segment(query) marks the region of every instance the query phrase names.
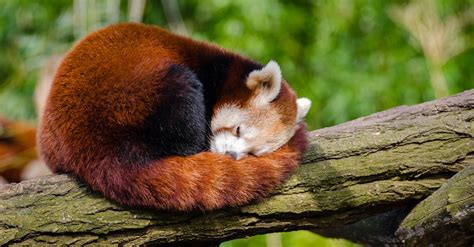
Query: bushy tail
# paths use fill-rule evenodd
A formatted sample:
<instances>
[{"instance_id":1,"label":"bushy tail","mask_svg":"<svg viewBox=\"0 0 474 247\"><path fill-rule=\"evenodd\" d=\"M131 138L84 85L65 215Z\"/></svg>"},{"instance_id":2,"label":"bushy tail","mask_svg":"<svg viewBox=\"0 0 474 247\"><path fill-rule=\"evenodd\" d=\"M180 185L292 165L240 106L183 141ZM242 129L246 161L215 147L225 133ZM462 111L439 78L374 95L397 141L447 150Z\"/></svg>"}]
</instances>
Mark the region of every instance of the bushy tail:
<instances>
[{"instance_id":1,"label":"bushy tail","mask_svg":"<svg viewBox=\"0 0 474 247\"><path fill-rule=\"evenodd\" d=\"M159 160L147 166L133 167L115 164L109 160L105 160L93 175L89 172L82 174L84 179L92 188L101 192L108 198L130 206L139 206L170 210L186 211L198 209L203 210L211 210L220 208L224 206L238 206L268 195L276 186L280 185L289 174L297 166L301 153L306 149L307 143L303 126L295 135L290 142L278 150L265 156L259 157L250 157L239 160L234 160L226 156L208 152L204 152L184 157L170 157Z\"/></svg>"}]
</instances>

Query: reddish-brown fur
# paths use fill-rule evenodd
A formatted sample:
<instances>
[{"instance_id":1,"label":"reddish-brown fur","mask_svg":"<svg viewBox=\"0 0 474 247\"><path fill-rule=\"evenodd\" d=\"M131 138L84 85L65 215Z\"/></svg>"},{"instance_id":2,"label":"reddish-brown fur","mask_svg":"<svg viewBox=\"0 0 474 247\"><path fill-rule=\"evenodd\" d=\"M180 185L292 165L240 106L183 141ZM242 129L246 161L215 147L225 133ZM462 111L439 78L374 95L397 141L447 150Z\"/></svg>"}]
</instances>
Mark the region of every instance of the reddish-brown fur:
<instances>
[{"instance_id":1,"label":"reddish-brown fur","mask_svg":"<svg viewBox=\"0 0 474 247\"><path fill-rule=\"evenodd\" d=\"M126 205L172 210L211 210L227 206L238 206L266 195L283 181L297 165L300 155L306 148L307 144L304 127L301 126L289 143L272 153L259 157L249 157L236 161L229 157L209 152L202 152L188 156L172 156L161 157L154 154L154 150L135 136L148 127L148 118L156 105L165 104L172 95L158 93L167 88L180 86L167 84L164 79L170 66L176 64L190 68L204 84L206 106L211 109L229 101L245 104L252 92L245 86L245 79L249 72L262 66L242 57L211 45L175 35L156 27L133 24L122 24L109 27L89 35L75 46L66 56L56 74L43 117L38 137L41 154L54 171L75 174L95 190L101 192L106 197ZM296 109L294 92L284 82L280 94L274 103L283 116L294 117Z\"/></svg>"}]
</instances>

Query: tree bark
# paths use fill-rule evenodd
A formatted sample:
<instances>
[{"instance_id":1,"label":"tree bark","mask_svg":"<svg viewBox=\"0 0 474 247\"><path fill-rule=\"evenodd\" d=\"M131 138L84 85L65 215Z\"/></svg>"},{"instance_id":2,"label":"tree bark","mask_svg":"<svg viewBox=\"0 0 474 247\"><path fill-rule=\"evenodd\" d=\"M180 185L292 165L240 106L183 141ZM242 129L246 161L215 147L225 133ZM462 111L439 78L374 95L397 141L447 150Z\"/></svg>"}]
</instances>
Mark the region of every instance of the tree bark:
<instances>
[{"instance_id":1,"label":"tree bark","mask_svg":"<svg viewBox=\"0 0 474 247\"><path fill-rule=\"evenodd\" d=\"M313 229L326 235L348 237L356 241L371 243L402 243L411 239L413 235L394 232L411 207L437 190L453 175L474 163L474 89L451 97L418 105L399 107L329 128L317 130L310 133L311 147L304 157L302 164L283 186L275 191L271 197L241 208L228 208L214 212L174 213L125 208L107 200L89 190L72 176L56 175L0 187L0 245L15 244L120 244L131 245L146 244L175 246L190 243L216 243L235 238L263 233L304 229ZM436 212L440 204L434 203L452 195L451 190L462 191L456 199L444 205L452 206L467 197L466 219L472 219L472 177L466 183L451 181L456 184L443 187L412 211L402 224L402 229L416 229L420 225L426 229L423 212ZM473 229L472 220L466 224L461 223L455 232L471 233ZM392 226L384 229L371 227L382 222ZM360 234L350 237L346 229L359 230ZM432 216L434 222L445 218ZM450 231L437 234L451 235ZM450 214L453 220L458 216ZM372 231L381 231L377 235Z\"/></svg>"},{"instance_id":2,"label":"tree bark","mask_svg":"<svg viewBox=\"0 0 474 247\"><path fill-rule=\"evenodd\" d=\"M474 244L474 163L454 176L438 190L420 203L406 216L396 233L400 239L403 239L405 244L412 246L426 246L430 244L442 244L446 243L452 246L461 246L467 243Z\"/></svg>"}]
</instances>

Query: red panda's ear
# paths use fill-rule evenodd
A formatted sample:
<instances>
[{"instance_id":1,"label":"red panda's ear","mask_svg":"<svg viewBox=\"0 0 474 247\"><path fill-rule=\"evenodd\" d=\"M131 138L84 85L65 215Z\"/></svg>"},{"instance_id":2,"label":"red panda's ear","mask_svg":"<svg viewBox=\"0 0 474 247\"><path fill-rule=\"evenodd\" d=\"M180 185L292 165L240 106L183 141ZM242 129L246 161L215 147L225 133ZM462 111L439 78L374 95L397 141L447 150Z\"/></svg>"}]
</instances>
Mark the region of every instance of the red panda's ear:
<instances>
[{"instance_id":1,"label":"red panda's ear","mask_svg":"<svg viewBox=\"0 0 474 247\"><path fill-rule=\"evenodd\" d=\"M309 99L305 98L300 98L296 100L297 106L297 113L296 122L302 122L304 118L307 114L311 106L311 102Z\"/></svg>"},{"instance_id":2,"label":"red panda's ear","mask_svg":"<svg viewBox=\"0 0 474 247\"><path fill-rule=\"evenodd\" d=\"M270 61L266 66L259 70L252 71L249 75L246 82L247 87L255 92L255 97L252 102L257 106L267 104L275 99L278 95L280 91L282 77L280 68L278 64L274 61Z\"/></svg>"}]
</instances>

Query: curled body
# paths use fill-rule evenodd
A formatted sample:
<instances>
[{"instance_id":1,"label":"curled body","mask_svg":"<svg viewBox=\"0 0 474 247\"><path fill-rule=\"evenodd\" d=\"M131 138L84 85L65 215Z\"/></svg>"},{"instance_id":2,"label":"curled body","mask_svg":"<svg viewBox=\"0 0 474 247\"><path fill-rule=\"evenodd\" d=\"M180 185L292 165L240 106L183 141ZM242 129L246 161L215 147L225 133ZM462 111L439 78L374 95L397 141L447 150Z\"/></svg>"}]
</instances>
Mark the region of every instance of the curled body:
<instances>
[{"instance_id":1,"label":"curled body","mask_svg":"<svg viewBox=\"0 0 474 247\"><path fill-rule=\"evenodd\" d=\"M40 124L38 143L41 156L54 172L74 174L95 190L110 199L129 206L181 211L217 209L226 206L238 206L267 195L286 178L297 165L300 156L308 146L302 121L311 103L305 99L298 99L282 77L278 66L274 61L265 66L210 44L179 36L157 27L138 24L119 24L102 29L87 36L75 45L63 60L56 73Z\"/></svg>"}]
</instances>

